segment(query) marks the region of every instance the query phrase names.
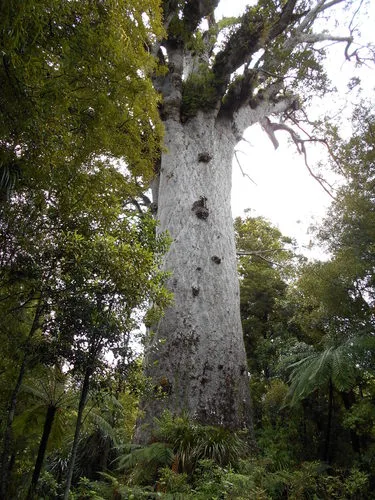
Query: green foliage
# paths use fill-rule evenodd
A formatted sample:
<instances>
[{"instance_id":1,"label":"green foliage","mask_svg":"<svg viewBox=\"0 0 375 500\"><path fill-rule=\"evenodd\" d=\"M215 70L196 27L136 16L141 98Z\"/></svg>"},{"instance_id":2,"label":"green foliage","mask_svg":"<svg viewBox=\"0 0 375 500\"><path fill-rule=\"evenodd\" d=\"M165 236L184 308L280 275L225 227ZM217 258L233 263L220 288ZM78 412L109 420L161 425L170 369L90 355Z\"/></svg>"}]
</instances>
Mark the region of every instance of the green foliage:
<instances>
[{"instance_id":1,"label":"green foliage","mask_svg":"<svg viewBox=\"0 0 375 500\"><path fill-rule=\"evenodd\" d=\"M352 341L349 345L330 346L321 351L309 353L288 366L291 371L290 380L291 405L296 404L296 402L304 398L317 388L323 386L327 386L330 381L337 390L342 392L347 391L354 386L357 372L355 362L352 355L353 347Z\"/></svg>"},{"instance_id":2,"label":"green foliage","mask_svg":"<svg viewBox=\"0 0 375 500\"><path fill-rule=\"evenodd\" d=\"M95 500L103 500L102 496L98 494L95 483L90 482L87 478L83 477L79 481L78 485L74 492L70 496L73 500L77 499L88 500L90 499Z\"/></svg>"},{"instance_id":3,"label":"green foliage","mask_svg":"<svg viewBox=\"0 0 375 500\"><path fill-rule=\"evenodd\" d=\"M162 418L157 420L158 429L156 434L156 438L169 444L176 455L175 459L181 472L192 473L200 460L207 459L212 460L220 466L225 466L231 464L235 464L241 455L245 452L246 448L245 435L242 439L238 434L224 428L211 426L203 426L191 420L186 415L174 417L166 412Z\"/></svg>"},{"instance_id":4,"label":"green foliage","mask_svg":"<svg viewBox=\"0 0 375 500\"><path fill-rule=\"evenodd\" d=\"M39 169L64 168L66 164L87 162L95 155L110 154L124 159L137 175L150 174L153 159L157 153L161 134L161 127L156 108L157 97L149 79L144 77L155 68L155 62L145 48L148 38L162 35L160 11L157 2L115 2L105 3L88 1L76 2L50 0L26 1L11 0L0 6L0 37L3 61L0 72L2 95L0 138L2 149L0 161L3 188L7 190L14 185L17 169L21 169L24 180L34 177ZM146 23L142 16L144 12L152 13Z\"/></svg>"},{"instance_id":5,"label":"green foliage","mask_svg":"<svg viewBox=\"0 0 375 500\"><path fill-rule=\"evenodd\" d=\"M150 216L137 214L125 206L126 198L137 193L137 188L108 161L100 161L87 165L83 164L74 169L51 169L48 174L22 186L7 204L0 205L1 218L0 225L2 272L0 277L1 301L0 333L4 348L1 364L6 373L2 403L2 415L6 414L19 373L30 373L30 378L37 375L41 366L65 362L79 384L89 366L94 379L105 369L111 370L104 353L112 350L114 368L120 360L131 356L129 345L130 333L137 323L133 314L137 307L139 318L147 309L151 301L161 310L170 300L170 294L162 287L165 277L159 268L160 256L167 246L167 238L155 235L156 222ZM35 423L25 456L34 449L42 420L41 405L24 412L23 401L17 394L15 399L20 399L18 409L22 414L16 421L15 431L22 421L24 426L32 418ZM25 448L25 443L14 440L19 435L16 431L13 437L14 449ZM57 430L61 419L57 418L53 431Z\"/></svg>"},{"instance_id":6,"label":"green foliage","mask_svg":"<svg viewBox=\"0 0 375 500\"><path fill-rule=\"evenodd\" d=\"M129 471L129 482L131 486L153 484L157 485L158 491L168 494L178 494L189 499L190 489L194 489L193 498L208 498L204 496L211 490L220 491L215 477L227 474L225 467L237 464L239 459L247 450L246 441L234 433L222 428L199 425L185 416L173 417L166 412L158 422L158 431L154 438L159 440L145 447L134 445L128 449L128 453L119 458L117 462L120 469Z\"/></svg>"},{"instance_id":7,"label":"green foliage","mask_svg":"<svg viewBox=\"0 0 375 500\"><path fill-rule=\"evenodd\" d=\"M214 108L218 100L216 88L216 81L215 76L211 69L205 64L201 64L197 72L192 73L187 80L183 82L183 86L182 107L181 111L184 116L189 117L195 116L199 110L206 111Z\"/></svg>"},{"instance_id":8,"label":"green foliage","mask_svg":"<svg viewBox=\"0 0 375 500\"><path fill-rule=\"evenodd\" d=\"M168 444L159 442L155 442L145 447L135 445L131 446L129 452L121 456L118 461L118 468L121 470L133 470L129 481L133 484L138 484L143 485L155 483L162 469L167 465L171 466L174 460L174 452Z\"/></svg>"},{"instance_id":9,"label":"green foliage","mask_svg":"<svg viewBox=\"0 0 375 500\"><path fill-rule=\"evenodd\" d=\"M374 436L375 432L375 410L374 406L370 400L366 399L361 399L351 407L349 411L345 415L343 423L344 427L354 430L358 435L367 436Z\"/></svg>"},{"instance_id":10,"label":"green foliage","mask_svg":"<svg viewBox=\"0 0 375 500\"><path fill-rule=\"evenodd\" d=\"M186 473L178 473L174 471L170 467L166 467L160 470L160 476L158 482L158 487L159 491L161 491L172 494L176 494L177 493L181 495L186 494L190 492L190 488L187 482L188 476Z\"/></svg>"},{"instance_id":11,"label":"green foliage","mask_svg":"<svg viewBox=\"0 0 375 500\"><path fill-rule=\"evenodd\" d=\"M44 471L41 475L37 487L36 494L38 498L42 498L46 500L52 500L58 497L58 483L54 477L50 472Z\"/></svg>"}]
</instances>

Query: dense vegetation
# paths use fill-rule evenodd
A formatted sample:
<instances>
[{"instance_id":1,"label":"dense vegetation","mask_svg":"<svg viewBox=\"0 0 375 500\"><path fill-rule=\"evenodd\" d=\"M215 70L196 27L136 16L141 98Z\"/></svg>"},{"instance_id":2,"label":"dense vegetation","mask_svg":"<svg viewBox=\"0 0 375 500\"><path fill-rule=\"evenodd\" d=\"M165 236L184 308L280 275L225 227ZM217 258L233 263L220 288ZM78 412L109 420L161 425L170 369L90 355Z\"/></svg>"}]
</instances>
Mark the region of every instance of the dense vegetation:
<instances>
[{"instance_id":1,"label":"dense vegetation","mask_svg":"<svg viewBox=\"0 0 375 500\"><path fill-rule=\"evenodd\" d=\"M135 335L142 321L154 323L171 300L159 263L170 242L167 235L156 236L156 223L150 210L142 210L139 200L152 175L152 167L158 157L162 130L157 111L158 97L146 76L156 68L145 43L149 36L162 36L158 5L151 2L54 1L14 0L0 4L0 35L2 51L0 110L0 406L1 456L0 498L9 499L128 499L149 498L192 499L373 498L375 449L374 271L375 265L375 117L364 102L354 112L351 138L344 142L333 127L328 133L333 169L338 169L345 179L325 220L315 231L317 242L329 251L329 260L310 262L296 252L293 241L264 219L248 217L235 220L241 293L241 310L253 402L255 443L252 435L213 426L203 426L184 415L175 418L166 412L158 421L152 443L147 446L132 444L139 398L165 398L169 385L152 386L143 375Z\"/></svg>"},{"instance_id":2,"label":"dense vegetation","mask_svg":"<svg viewBox=\"0 0 375 500\"><path fill-rule=\"evenodd\" d=\"M1 405L3 428L8 444L11 498L24 498L37 492L36 498L58 498L63 489L87 375L91 383L85 395L81 429L78 437L71 498L314 498L370 498L375 482L373 471L375 442L373 303L374 299L374 136L375 118L362 106L354 115L352 139L341 143L335 137L335 155L347 178L323 224L317 230L317 239L332 252L329 260L309 262L295 253L293 242L264 219L250 217L235 220L241 285L241 312L249 357L257 448L250 447L247 434L235 434L219 428L198 425L186 417L174 418L166 413L159 423L153 443L146 447L131 444L139 393L164 398L161 390L156 396L141 375L140 366L130 355L129 334L132 324L131 309L140 304L143 278L154 272L152 253L163 249L153 239L152 223L147 217L129 226L128 218L97 214L93 228L84 216L90 210L89 200L83 200L85 214L77 213L74 231L63 231L65 211L56 211L57 198L34 209L41 196L25 187L2 208L2 292L1 299L2 376ZM93 173L82 172L82 182L113 172L107 164ZM13 397L16 397L10 436L6 436L6 416ZM111 349L115 360L103 355Z\"/></svg>"}]
</instances>

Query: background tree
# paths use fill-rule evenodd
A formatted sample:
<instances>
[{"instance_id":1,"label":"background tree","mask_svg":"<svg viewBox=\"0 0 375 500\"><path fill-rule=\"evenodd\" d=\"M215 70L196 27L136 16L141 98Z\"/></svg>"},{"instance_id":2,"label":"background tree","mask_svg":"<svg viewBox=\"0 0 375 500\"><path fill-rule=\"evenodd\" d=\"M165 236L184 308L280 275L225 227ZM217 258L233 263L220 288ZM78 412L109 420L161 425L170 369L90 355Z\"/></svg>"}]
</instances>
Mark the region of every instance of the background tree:
<instances>
[{"instance_id":1,"label":"background tree","mask_svg":"<svg viewBox=\"0 0 375 500\"><path fill-rule=\"evenodd\" d=\"M253 380L254 376L269 380L275 373L278 357L279 341L285 342L291 334L297 335L293 330L291 319L293 312L293 304L288 299L287 292L288 286L292 283L296 276L299 257L295 254L293 241L289 238L282 235L279 230L262 217L248 217L244 219L239 218L235 219L235 228L239 275L240 279L240 308L249 368Z\"/></svg>"},{"instance_id":2,"label":"background tree","mask_svg":"<svg viewBox=\"0 0 375 500\"><path fill-rule=\"evenodd\" d=\"M145 44L150 37L155 41L162 31L158 4L119 2L58 2L47 0L35 3L12 1L1 5L0 37L2 49L0 115L0 173L1 195L2 328L5 341L4 369L9 383L5 383L2 455L1 497L6 497L8 479L17 454L12 444L12 428L20 388L26 372L40 363L53 363L61 353L56 348L50 323L54 313L61 310L62 296L75 291L67 286L70 279L88 279L87 260L79 266L80 248L91 249L104 259L116 251L123 252L127 244L134 246L132 254L139 261L129 260L120 277L133 266L144 263L151 296L160 285L151 255L160 248L153 235L153 225L126 216L126 204L150 178L154 160L159 150L161 126L157 111L158 98L147 75L155 69L155 63ZM147 292L141 284L136 297L146 299ZM130 238L127 242L119 235L120 227ZM116 167L106 162L109 157L119 162ZM16 347L14 366L9 362ZM105 289L105 283L98 281L97 286Z\"/></svg>"},{"instance_id":3,"label":"background tree","mask_svg":"<svg viewBox=\"0 0 375 500\"><path fill-rule=\"evenodd\" d=\"M305 349L300 345L299 352L295 351L290 379L291 385L292 404L299 400L313 400L322 389L328 391L324 401L328 412L321 419L327 419L327 429L322 454L324 460L331 458L340 446L339 435L343 441L348 441L345 429L350 431L350 439L353 452L364 456L372 441L369 435L365 443L360 437L350 415L357 412L359 407L366 408L372 393L374 361L372 356L373 344L373 267L371 250L373 238L373 195L372 190L373 148L374 137L372 133L373 117L363 104L354 114L352 138L341 142L336 135L334 145L335 157L334 168L338 165L346 177L346 183L340 188L327 216L317 233L323 245L332 252L330 260L323 262L312 262L304 266L292 294L299 307L295 312L294 319L304 333ZM334 424L336 441L330 444L331 428ZM332 422L334 412L336 422Z\"/></svg>"},{"instance_id":4,"label":"background tree","mask_svg":"<svg viewBox=\"0 0 375 500\"><path fill-rule=\"evenodd\" d=\"M136 307L141 311L151 300L161 308L168 296L162 289L162 274L158 269L157 253L165 251L165 237L155 237L155 224L150 215L139 216L134 212L124 210L124 195L128 189L132 195L133 188L115 168L103 163L96 163L90 168L82 166L74 175L75 182L69 192L60 189L70 172L55 170L46 181L46 190L23 189L23 193L2 207L4 235L3 299L4 325L15 315L40 309L38 326L24 336L19 333L16 338L5 337L5 345L19 349L20 353L18 382L11 384L13 392L6 391L11 401L8 411L14 415L18 395L24 375L38 363L51 364L61 359L70 364L77 374L93 373L105 350L118 349L129 340L129 332L135 323L132 314ZM33 272L32 277L26 276L16 290L21 289L23 294L17 295L9 284L9 277L16 276L19 282L18 270L25 272L28 261ZM13 417L8 422L6 433L10 436ZM3 452L8 454L11 449L9 445ZM36 322L31 315L31 327Z\"/></svg>"}]
</instances>

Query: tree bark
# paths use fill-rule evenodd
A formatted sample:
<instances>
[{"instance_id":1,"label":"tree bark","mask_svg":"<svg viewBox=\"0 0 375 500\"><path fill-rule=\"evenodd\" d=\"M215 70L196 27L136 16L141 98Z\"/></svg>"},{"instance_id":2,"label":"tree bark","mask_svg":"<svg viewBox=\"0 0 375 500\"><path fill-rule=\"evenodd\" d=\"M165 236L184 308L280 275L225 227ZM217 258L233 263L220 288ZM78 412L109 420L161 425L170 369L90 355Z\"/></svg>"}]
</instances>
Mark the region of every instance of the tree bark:
<instances>
[{"instance_id":1,"label":"tree bark","mask_svg":"<svg viewBox=\"0 0 375 500\"><path fill-rule=\"evenodd\" d=\"M163 319L154 327L146 353L146 373L153 381L158 398L142 402L145 426L137 428L136 440L146 442L152 437L153 417L159 417L165 408L175 415L185 412L203 424L221 425L233 429L252 428L251 408L246 360L239 311L239 297L233 229L230 207L231 165L234 145L241 139L244 130L256 122L265 123L265 118L273 114L295 111L299 105L292 88L288 89L286 76L290 68L284 59L301 43L301 36L310 33L313 22L319 13L338 2L317 1L307 12L297 12L297 0L289 0L269 19L267 12L256 6L249 8L239 19L215 54L213 41L214 11L218 0L186 1L182 10L178 3L164 2L164 18L167 37L153 48L166 72L154 76L154 85L162 97L160 116L164 120L166 152L162 154L160 170L152 188L161 230L170 232L173 242L165 260L165 269L171 272L169 286L175 297L175 305L167 310ZM198 25L205 19L209 26L207 31ZM280 46L285 52L278 65ZM257 60L261 48L266 52ZM196 48L197 39L204 41Z\"/></svg>"},{"instance_id":2,"label":"tree bark","mask_svg":"<svg viewBox=\"0 0 375 500\"><path fill-rule=\"evenodd\" d=\"M79 404L74 437L69 464L67 475L64 494L64 500L68 500L72 481L77 452L82 421L83 412L86 405L89 390L90 380L92 369L90 368L86 368L85 374L82 386Z\"/></svg>"},{"instance_id":3,"label":"tree bark","mask_svg":"<svg viewBox=\"0 0 375 500\"><path fill-rule=\"evenodd\" d=\"M329 464L331 463L331 456L330 452L331 438L332 426L333 404L333 384L331 378L329 381L328 408L328 412L327 423L326 436L324 445L323 460Z\"/></svg>"},{"instance_id":4,"label":"tree bark","mask_svg":"<svg viewBox=\"0 0 375 500\"><path fill-rule=\"evenodd\" d=\"M174 119L167 120L165 140L167 151L162 157L157 204L161 231L168 230L173 240L165 261L165 269L171 272L169 287L174 292L174 304L152 331L146 353L146 373L153 381L161 397L143 401L147 427L138 428L137 440L144 443L150 439L153 418L160 416L165 409L176 415L184 412L203 424L220 425L233 429L252 428L252 420L247 365L240 318L239 295L233 224L230 203L231 179L231 165L235 138L231 131L230 123L215 118L214 114L201 113L184 124Z\"/></svg>"},{"instance_id":5,"label":"tree bark","mask_svg":"<svg viewBox=\"0 0 375 500\"><path fill-rule=\"evenodd\" d=\"M37 485L42 468L47 447L48 441L54 420L57 409L56 405L50 404L48 407L44 424L43 431L39 447L32 478L31 484L28 492L27 499L32 499Z\"/></svg>"},{"instance_id":6,"label":"tree bark","mask_svg":"<svg viewBox=\"0 0 375 500\"><path fill-rule=\"evenodd\" d=\"M352 389L351 391L347 392L342 392L340 393L346 410L349 411L355 403L356 402L356 398L354 393ZM350 433L352 448L354 453L358 453L358 455L361 451L361 447L360 438L356 432L355 429L350 429Z\"/></svg>"}]
</instances>

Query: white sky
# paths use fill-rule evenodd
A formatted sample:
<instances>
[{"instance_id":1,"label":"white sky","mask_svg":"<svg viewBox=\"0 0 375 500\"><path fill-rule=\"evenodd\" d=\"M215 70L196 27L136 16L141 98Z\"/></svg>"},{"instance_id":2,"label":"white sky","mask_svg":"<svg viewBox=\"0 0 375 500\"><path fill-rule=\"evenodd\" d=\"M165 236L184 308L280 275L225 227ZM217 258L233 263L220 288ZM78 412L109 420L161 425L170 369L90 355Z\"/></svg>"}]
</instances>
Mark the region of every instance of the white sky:
<instances>
[{"instance_id":1,"label":"white sky","mask_svg":"<svg viewBox=\"0 0 375 500\"><path fill-rule=\"evenodd\" d=\"M286 132L278 132L279 148L275 151L271 142L260 126L256 125L246 131L245 138L251 145L244 141L237 145L237 156L243 170L256 184L243 176L236 160L233 161L232 213L234 217L244 214L244 209L251 209L250 215L255 216L262 215L279 227L283 234L296 238L301 250L309 244L312 237L308 232L308 227L323 217L332 199L309 174L302 155L298 155L294 146L288 141ZM330 77L347 103L347 116L342 118L343 123L349 123L352 95L345 95L350 77L361 74L368 81L367 92L373 93L373 70L368 69L356 70L352 64L344 63L344 44L333 48L327 64ZM215 17L236 15L244 10L245 5L251 3L244 0L222 0ZM375 1L368 8L368 16L361 18L363 42L372 41L373 24L375 19ZM319 107L325 112L331 107L335 109L333 96L329 96L324 102L317 102L313 111L316 113ZM309 162L312 166L315 159L325 159L323 151L310 151ZM332 26L332 32L338 35L347 36L348 32L344 24L340 27L336 21L337 26ZM319 251L310 253L311 257L323 257ZM355 3L359 5L359 0Z\"/></svg>"}]
</instances>

